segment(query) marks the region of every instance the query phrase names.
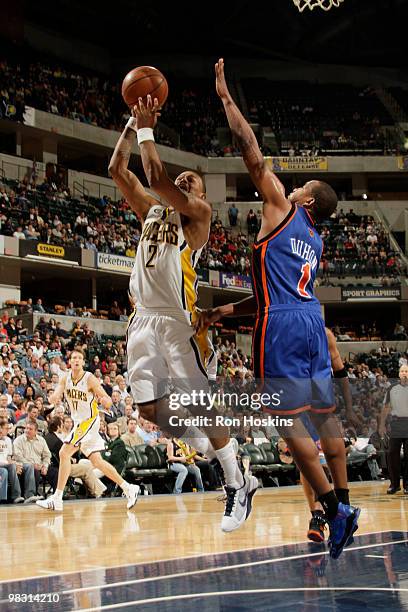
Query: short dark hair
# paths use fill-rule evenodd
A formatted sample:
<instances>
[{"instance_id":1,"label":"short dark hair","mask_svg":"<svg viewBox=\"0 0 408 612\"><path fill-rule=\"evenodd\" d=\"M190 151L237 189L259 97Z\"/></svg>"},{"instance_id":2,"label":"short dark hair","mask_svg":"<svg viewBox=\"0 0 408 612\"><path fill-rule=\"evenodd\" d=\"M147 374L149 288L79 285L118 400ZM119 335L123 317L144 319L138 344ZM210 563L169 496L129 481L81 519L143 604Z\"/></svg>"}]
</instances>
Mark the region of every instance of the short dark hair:
<instances>
[{"instance_id":1,"label":"short dark hair","mask_svg":"<svg viewBox=\"0 0 408 612\"><path fill-rule=\"evenodd\" d=\"M83 358L85 358L85 354L82 348L80 347L76 347L71 351L71 355L76 352L77 353L81 354Z\"/></svg>"},{"instance_id":2,"label":"short dark hair","mask_svg":"<svg viewBox=\"0 0 408 612\"><path fill-rule=\"evenodd\" d=\"M310 187L311 193L314 197L315 201L312 207L312 211L317 221L323 221L331 216L337 207L338 200L337 195L333 188L327 183L323 181L312 181Z\"/></svg>"},{"instance_id":3,"label":"short dark hair","mask_svg":"<svg viewBox=\"0 0 408 612\"><path fill-rule=\"evenodd\" d=\"M48 429L50 433L55 433L62 424L62 420L59 416L55 416L49 421L48 425Z\"/></svg>"}]
</instances>

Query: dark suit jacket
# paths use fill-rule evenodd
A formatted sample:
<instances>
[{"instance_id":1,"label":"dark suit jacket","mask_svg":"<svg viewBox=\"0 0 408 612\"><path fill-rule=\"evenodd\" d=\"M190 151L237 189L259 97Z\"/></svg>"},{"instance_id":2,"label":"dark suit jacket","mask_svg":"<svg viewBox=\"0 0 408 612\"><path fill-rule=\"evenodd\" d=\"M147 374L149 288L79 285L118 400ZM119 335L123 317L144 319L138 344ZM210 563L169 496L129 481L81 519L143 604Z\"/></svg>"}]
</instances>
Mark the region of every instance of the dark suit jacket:
<instances>
[{"instance_id":1,"label":"dark suit jacket","mask_svg":"<svg viewBox=\"0 0 408 612\"><path fill-rule=\"evenodd\" d=\"M63 444L62 440L54 433L46 433L45 440L50 451L52 455L51 464L59 468L59 451Z\"/></svg>"},{"instance_id":2,"label":"dark suit jacket","mask_svg":"<svg viewBox=\"0 0 408 612\"><path fill-rule=\"evenodd\" d=\"M102 453L102 457L112 465L115 467L119 474L121 473L126 463L128 452L124 443L122 439L118 438L110 442Z\"/></svg>"}]
</instances>

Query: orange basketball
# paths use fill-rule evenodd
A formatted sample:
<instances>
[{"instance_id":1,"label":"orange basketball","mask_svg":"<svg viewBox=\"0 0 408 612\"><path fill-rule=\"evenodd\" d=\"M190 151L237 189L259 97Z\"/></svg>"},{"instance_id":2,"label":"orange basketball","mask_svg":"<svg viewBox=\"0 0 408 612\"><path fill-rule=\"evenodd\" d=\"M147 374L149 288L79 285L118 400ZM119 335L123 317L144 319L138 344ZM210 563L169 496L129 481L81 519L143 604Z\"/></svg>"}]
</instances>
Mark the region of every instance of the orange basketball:
<instances>
[{"instance_id":1,"label":"orange basketball","mask_svg":"<svg viewBox=\"0 0 408 612\"><path fill-rule=\"evenodd\" d=\"M168 93L168 86L165 76L157 69L150 66L141 66L130 71L125 77L122 84L122 95L127 105L132 106L137 103L140 96L146 104L148 94L152 95L152 99L157 98L160 106L163 106L167 99Z\"/></svg>"}]
</instances>

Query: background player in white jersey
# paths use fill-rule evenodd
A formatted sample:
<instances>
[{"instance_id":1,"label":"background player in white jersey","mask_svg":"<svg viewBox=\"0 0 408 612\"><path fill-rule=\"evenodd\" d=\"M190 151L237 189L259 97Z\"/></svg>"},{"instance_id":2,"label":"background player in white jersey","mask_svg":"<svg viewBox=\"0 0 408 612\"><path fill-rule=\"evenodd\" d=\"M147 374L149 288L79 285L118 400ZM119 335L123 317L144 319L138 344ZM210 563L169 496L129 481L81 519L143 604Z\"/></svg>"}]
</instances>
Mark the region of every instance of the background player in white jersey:
<instances>
[{"instance_id":1,"label":"background player in white jersey","mask_svg":"<svg viewBox=\"0 0 408 612\"><path fill-rule=\"evenodd\" d=\"M64 397L69 406L74 423L72 433L61 448L59 455L60 459L57 488L54 494L37 504L44 509L62 511L63 507L62 495L70 473L71 457L80 449L92 463L93 467L101 470L104 474L121 487L128 500L127 506L128 510L135 505L140 486L127 483L118 473L114 467L102 458L100 452L104 450L104 442L99 433L100 420L98 406L98 401L105 410L109 410L112 403L111 399L104 390L98 380L92 373L83 371L84 355L82 349L73 349L70 359L71 370L65 375L61 379L50 399L51 403L57 403Z\"/></svg>"},{"instance_id":2,"label":"background player in white jersey","mask_svg":"<svg viewBox=\"0 0 408 612\"><path fill-rule=\"evenodd\" d=\"M208 391L207 361L211 354L206 331L196 335L194 326L198 318L196 306L198 281L195 269L203 247L208 239L212 215L211 206L206 200L204 182L198 173L191 171L182 172L174 182L169 178L161 161L154 143L153 129L157 121L158 104L148 96L147 106L140 100L116 146L109 168L112 177L134 210L144 222L130 283L130 292L137 306L129 321L127 350L129 382L141 416L156 423L166 431L171 413L167 401L169 379L178 392ZM254 477L244 480L239 469L227 428L206 429L211 445L196 428L191 428L187 433L171 430L171 436L180 437L209 458L216 456L222 465L226 481L227 501L221 528L225 531L232 531L241 525L250 513L252 497L258 484ZM145 190L139 180L127 167L136 131L145 173L151 188L160 198L160 202ZM200 406L202 412L209 415L204 406Z\"/></svg>"}]
</instances>

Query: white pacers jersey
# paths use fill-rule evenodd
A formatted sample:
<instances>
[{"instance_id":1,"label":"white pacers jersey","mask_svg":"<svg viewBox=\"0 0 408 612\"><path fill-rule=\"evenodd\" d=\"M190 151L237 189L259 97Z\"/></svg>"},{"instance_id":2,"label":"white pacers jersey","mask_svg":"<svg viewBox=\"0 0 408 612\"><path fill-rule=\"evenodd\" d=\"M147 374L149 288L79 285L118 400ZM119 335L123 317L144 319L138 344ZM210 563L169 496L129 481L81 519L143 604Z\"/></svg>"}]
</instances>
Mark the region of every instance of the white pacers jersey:
<instances>
[{"instance_id":1,"label":"white pacers jersey","mask_svg":"<svg viewBox=\"0 0 408 612\"><path fill-rule=\"evenodd\" d=\"M70 409L71 415L75 423L80 423L97 417L99 413L98 408L98 404L93 393L88 390L88 381L91 374L90 372L84 372L83 376L77 381L75 382L72 377L72 371L69 371L67 375L64 394Z\"/></svg>"},{"instance_id":2,"label":"white pacers jersey","mask_svg":"<svg viewBox=\"0 0 408 612\"><path fill-rule=\"evenodd\" d=\"M193 250L188 246L184 236L180 215L177 211L159 204L151 206L145 221L137 250L135 262L130 281L130 292L135 304L136 311L140 309L156 310L171 313L177 311L185 315L187 321L191 323L197 300L197 288L198 280L195 269L203 249Z\"/></svg>"}]
</instances>

